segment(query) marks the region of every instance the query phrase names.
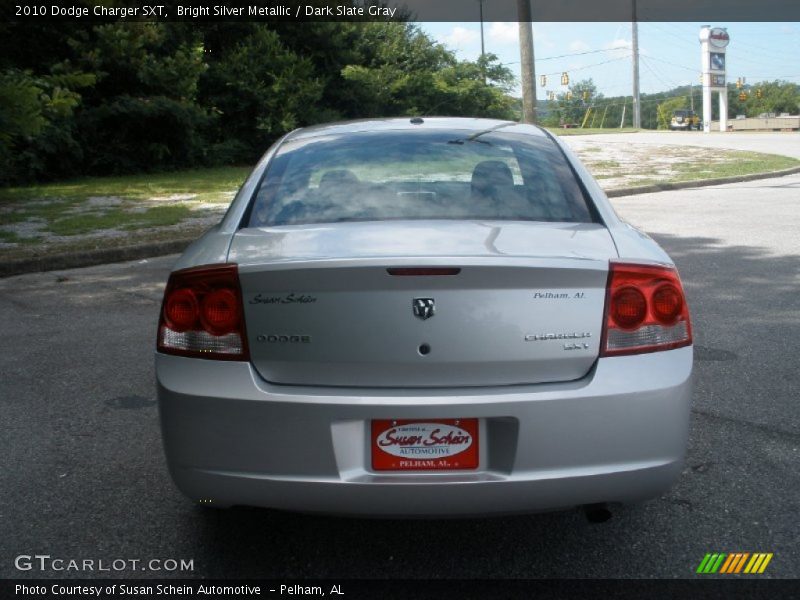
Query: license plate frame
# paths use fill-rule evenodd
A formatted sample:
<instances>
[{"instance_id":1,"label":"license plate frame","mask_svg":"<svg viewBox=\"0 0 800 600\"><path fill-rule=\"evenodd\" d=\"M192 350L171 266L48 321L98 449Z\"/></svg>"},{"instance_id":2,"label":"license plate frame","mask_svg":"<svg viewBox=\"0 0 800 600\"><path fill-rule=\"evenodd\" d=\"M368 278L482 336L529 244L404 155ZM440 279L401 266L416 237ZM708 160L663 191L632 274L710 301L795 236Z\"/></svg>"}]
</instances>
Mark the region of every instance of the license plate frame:
<instances>
[{"instance_id":1,"label":"license plate frame","mask_svg":"<svg viewBox=\"0 0 800 600\"><path fill-rule=\"evenodd\" d=\"M479 418L449 419L437 419L379 419L371 421L370 432L370 452L372 469L377 472L432 471L473 471L478 469L480 461L479 446Z\"/></svg>"}]
</instances>

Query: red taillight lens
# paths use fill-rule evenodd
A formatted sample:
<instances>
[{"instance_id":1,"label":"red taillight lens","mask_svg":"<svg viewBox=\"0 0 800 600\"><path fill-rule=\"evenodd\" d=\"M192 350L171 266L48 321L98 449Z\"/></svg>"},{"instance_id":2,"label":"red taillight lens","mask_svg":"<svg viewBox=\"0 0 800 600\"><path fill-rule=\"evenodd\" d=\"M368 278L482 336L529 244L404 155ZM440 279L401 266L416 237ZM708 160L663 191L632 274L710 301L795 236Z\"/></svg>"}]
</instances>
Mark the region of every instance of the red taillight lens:
<instances>
[{"instance_id":1,"label":"red taillight lens","mask_svg":"<svg viewBox=\"0 0 800 600\"><path fill-rule=\"evenodd\" d=\"M194 293L188 289L180 289L175 291L165 300L164 313L165 321L168 326L175 331L182 332L191 329L196 322L198 317L198 302Z\"/></svg>"},{"instance_id":2,"label":"red taillight lens","mask_svg":"<svg viewBox=\"0 0 800 600\"><path fill-rule=\"evenodd\" d=\"M626 287L620 289L613 294L611 305L611 316L614 322L620 327L627 329L636 328L643 322L647 315L647 303L645 298L641 291L634 287Z\"/></svg>"},{"instance_id":3,"label":"red taillight lens","mask_svg":"<svg viewBox=\"0 0 800 600\"><path fill-rule=\"evenodd\" d=\"M656 289L653 295L653 313L657 320L666 325L674 323L681 313L684 305L682 292L673 285L669 284L665 284Z\"/></svg>"},{"instance_id":4,"label":"red taillight lens","mask_svg":"<svg viewBox=\"0 0 800 600\"><path fill-rule=\"evenodd\" d=\"M186 269L172 273L166 287L159 325L157 347L158 351L163 353L220 360L249 360L242 308L242 300L237 265L224 264Z\"/></svg>"},{"instance_id":5,"label":"red taillight lens","mask_svg":"<svg viewBox=\"0 0 800 600\"><path fill-rule=\"evenodd\" d=\"M206 330L216 335L223 335L235 330L238 324L240 315L239 306L239 300L234 292L229 289L219 289L206 295L202 302L201 322Z\"/></svg>"},{"instance_id":6,"label":"red taillight lens","mask_svg":"<svg viewBox=\"0 0 800 600\"><path fill-rule=\"evenodd\" d=\"M675 269L667 266L617 263L612 262L610 266L603 334L601 344L601 356L610 356L658 351L691 345L692 341L690 318L681 282Z\"/></svg>"}]
</instances>

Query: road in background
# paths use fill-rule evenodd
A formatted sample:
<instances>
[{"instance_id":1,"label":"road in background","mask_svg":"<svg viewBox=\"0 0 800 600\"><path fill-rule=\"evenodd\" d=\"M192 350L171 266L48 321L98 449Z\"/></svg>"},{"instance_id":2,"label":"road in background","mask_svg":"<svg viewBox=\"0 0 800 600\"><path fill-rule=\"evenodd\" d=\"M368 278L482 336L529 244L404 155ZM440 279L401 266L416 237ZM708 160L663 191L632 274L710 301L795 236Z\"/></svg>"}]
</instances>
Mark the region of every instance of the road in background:
<instances>
[{"instance_id":1,"label":"road in background","mask_svg":"<svg viewBox=\"0 0 800 600\"><path fill-rule=\"evenodd\" d=\"M642 131L635 133L602 134L582 136L564 136L563 141L572 146L578 146L590 141L595 145L612 144L651 144L655 146L672 145L684 145L706 147L716 149L727 149L777 154L800 159L800 132L713 132L706 134L702 132L666 131Z\"/></svg>"},{"instance_id":2,"label":"road in background","mask_svg":"<svg viewBox=\"0 0 800 600\"><path fill-rule=\"evenodd\" d=\"M154 391L153 350L161 292L174 257L66 271L35 274L0 280L0 307L5 350L0 357L0 577L95 576L109 573L16 571L13 558L21 554L44 554L67 559L194 559L194 573L121 572L122 576L278 577L469 577L691 577L706 552L774 552L765 576L800 577L800 537L796 518L800 508L800 414L797 340L800 333L800 175L785 178L616 199L614 203L624 217L653 234L675 258L686 286L695 328L697 377L687 464L679 483L665 496L643 504L618 508L611 522L590 525L579 510L491 519L436 521L362 520L286 514L256 509L208 510L194 506L171 486L162 453Z\"/></svg>"}]
</instances>

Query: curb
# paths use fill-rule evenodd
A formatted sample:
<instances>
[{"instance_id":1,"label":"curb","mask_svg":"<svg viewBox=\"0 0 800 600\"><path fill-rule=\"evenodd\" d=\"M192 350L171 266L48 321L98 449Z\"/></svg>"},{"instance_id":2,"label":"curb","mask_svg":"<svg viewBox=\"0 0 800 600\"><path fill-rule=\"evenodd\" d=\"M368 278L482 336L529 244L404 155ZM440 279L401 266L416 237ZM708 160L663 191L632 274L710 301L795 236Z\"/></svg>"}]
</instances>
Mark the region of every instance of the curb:
<instances>
[{"instance_id":1,"label":"curb","mask_svg":"<svg viewBox=\"0 0 800 600\"><path fill-rule=\"evenodd\" d=\"M92 266L102 264L113 263L180 253L199 236L192 238L187 238L170 241L87 251L58 255L8 261L0 264L0 278L8 277L27 273L60 270Z\"/></svg>"},{"instance_id":2,"label":"curb","mask_svg":"<svg viewBox=\"0 0 800 600\"><path fill-rule=\"evenodd\" d=\"M724 184L744 182L762 179L775 178L800 173L800 166L790 168L778 171L737 176L670 183L648 185L628 188L614 189L606 191L607 197L611 198L657 192L720 185Z\"/></svg>"},{"instance_id":3,"label":"curb","mask_svg":"<svg viewBox=\"0 0 800 600\"><path fill-rule=\"evenodd\" d=\"M9 261L0 264L0 278L28 273L68 269L147 258L180 253L199 236L169 241L80 252L75 253ZM721 178L659 184L610 190L606 191L607 197L611 198L666 191L702 187L780 177L793 174L800 173L800 166L779 171Z\"/></svg>"}]
</instances>

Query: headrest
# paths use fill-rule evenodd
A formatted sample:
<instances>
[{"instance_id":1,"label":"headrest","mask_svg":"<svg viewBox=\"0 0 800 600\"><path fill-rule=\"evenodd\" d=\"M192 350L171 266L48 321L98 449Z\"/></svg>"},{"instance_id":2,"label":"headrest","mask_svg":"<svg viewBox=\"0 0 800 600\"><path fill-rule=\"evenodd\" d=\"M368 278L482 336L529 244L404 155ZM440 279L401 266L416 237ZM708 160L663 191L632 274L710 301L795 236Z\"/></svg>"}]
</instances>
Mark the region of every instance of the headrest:
<instances>
[{"instance_id":1,"label":"headrest","mask_svg":"<svg viewBox=\"0 0 800 600\"><path fill-rule=\"evenodd\" d=\"M491 196L493 192L508 186L513 186L513 175L508 165L501 161L490 160L478 163L475 167L472 174L471 185L472 192Z\"/></svg>"},{"instance_id":2,"label":"headrest","mask_svg":"<svg viewBox=\"0 0 800 600\"><path fill-rule=\"evenodd\" d=\"M334 170L324 173L320 180L319 185L320 189L325 188L330 188L342 185L351 185L359 183L357 176L352 171L344 169L339 170Z\"/></svg>"}]
</instances>

